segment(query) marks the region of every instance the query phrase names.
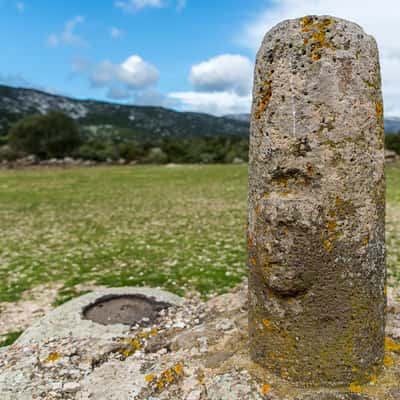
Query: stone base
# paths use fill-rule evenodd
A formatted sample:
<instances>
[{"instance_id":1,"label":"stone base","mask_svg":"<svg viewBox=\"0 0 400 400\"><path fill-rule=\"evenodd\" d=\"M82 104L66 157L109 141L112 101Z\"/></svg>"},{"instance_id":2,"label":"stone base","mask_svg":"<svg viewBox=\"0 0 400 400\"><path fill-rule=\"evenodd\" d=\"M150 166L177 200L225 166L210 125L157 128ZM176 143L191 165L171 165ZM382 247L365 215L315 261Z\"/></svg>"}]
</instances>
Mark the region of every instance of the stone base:
<instances>
[{"instance_id":1,"label":"stone base","mask_svg":"<svg viewBox=\"0 0 400 400\"><path fill-rule=\"evenodd\" d=\"M367 385L360 386L356 383L346 387L332 389L299 387L263 369L252 362L248 356L247 313L247 287L242 285L228 294L216 297L204 303L196 299L188 299L182 304L175 298L175 306L163 311L153 325L143 321L130 329L118 327L112 338L108 329L96 327L92 330L80 329L78 325L87 326L88 321L76 319L77 304L84 308L89 297L76 299L58 309L25 333L23 337L11 347L0 350L0 399L5 400L45 399L164 400L257 400L400 400L400 346L395 345L400 341L400 306L390 293L387 332L388 336L384 372ZM70 327L70 333L62 329L59 335L54 327L66 325L60 321L72 321L76 324ZM49 335L45 335L43 327L47 327ZM92 298L97 298L98 294L91 294Z\"/></svg>"}]
</instances>

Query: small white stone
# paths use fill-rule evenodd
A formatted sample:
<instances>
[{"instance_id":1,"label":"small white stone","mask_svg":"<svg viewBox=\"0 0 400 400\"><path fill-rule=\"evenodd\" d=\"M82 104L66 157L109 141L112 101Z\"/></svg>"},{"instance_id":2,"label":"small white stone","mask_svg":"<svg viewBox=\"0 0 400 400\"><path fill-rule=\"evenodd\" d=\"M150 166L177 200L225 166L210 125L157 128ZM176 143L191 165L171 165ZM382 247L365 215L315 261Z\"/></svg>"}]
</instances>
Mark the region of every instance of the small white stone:
<instances>
[{"instance_id":1,"label":"small white stone","mask_svg":"<svg viewBox=\"0 0 400 400\"><path fill-rule=\"evenodd\" d=\"M80 390L81 385L77 382L66 382L63 387L63 391L67 393L75 393Z\"/></svg>"}]
</instances>

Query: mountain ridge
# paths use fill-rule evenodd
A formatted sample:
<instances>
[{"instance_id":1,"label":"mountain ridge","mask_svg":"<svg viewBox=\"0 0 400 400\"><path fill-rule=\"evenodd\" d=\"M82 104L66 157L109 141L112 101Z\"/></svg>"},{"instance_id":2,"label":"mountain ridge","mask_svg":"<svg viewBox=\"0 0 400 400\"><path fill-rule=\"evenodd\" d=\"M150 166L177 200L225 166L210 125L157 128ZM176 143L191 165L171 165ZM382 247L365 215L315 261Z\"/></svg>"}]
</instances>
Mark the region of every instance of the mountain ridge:
<instances>
[{"instance_id":1,"label":"mountain ridge","mask_svg":"<svg viewBox=\"0 0 400 400\"><path fill-rule=\"evenodd\" d=\"M63 96L47 93L41 90L0 85L0 134L4 135L11 124L28 115L39 114L44 114L51 110L61 111L76 120L79 125L93 131L102 130L114 130L140 140L150 140L158 138L185 138L211 136L233 136L248 137L249 127L247 122L224 117L218 117L203 113L191 112L181 112L161 107L128 105L88 99L81 100Z\"/></svg>"}]
</instances>

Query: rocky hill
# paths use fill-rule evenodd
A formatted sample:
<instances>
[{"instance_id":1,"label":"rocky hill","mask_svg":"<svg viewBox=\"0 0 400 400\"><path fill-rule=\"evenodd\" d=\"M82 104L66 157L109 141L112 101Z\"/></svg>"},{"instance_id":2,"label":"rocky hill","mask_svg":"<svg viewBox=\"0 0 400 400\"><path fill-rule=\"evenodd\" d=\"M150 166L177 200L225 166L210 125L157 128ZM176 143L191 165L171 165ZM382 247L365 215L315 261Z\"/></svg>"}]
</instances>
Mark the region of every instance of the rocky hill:
<instances>
[{"instance_id":1,"label":"rocky hill","mask_svg":"<svg viewBox=\"0 0 400 400\"><path fill-rule=\"evenodd\" d=\"M35 114L44 114L50 110L56 110L64 112L76 120L81 126L87 128L91 133L102 135L120 135L141 140L150 140L168 137L183 138L224 135L247 137L249 129L248 121L242 121L224 117L217 117L201 113L179 112L159 107L130 106L89 100L78 100L66 97L54 95L37 90L17 88L0 85L0 135L5 134L9 125L25 116Z\"/></svg>"}]
</instances>

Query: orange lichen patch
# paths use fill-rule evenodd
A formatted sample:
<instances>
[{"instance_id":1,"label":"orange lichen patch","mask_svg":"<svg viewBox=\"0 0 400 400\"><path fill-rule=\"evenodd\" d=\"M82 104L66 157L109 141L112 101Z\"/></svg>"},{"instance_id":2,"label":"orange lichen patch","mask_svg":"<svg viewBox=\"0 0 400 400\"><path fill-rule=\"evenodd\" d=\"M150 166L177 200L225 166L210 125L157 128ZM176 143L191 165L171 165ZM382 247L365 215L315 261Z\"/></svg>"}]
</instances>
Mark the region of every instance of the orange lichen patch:
<instances>
[{"instance_id":1,"label":"orange lichen patch","mask_svg":"<svg viewBox=\"0 0 400 400\"><path fill-rule=\"evenodd\" d=\"M265 395L270 391L271 386L268 384L263 384L261 387L261 392L264 396Z\"/></svg>"},{"instance_id":2,"label":"orange lichen patch","mask_svg":"<svg viewBox=\"0 0 400 400\"><path fill-rule=\"evenodd\" d=\"M340 208L341 207L343 206L344 202L344 200L338 196L336 196L335 203L336 207Z\"/></svg>"},{"instance_id":3,"label":"orange lichen patch","mask_svg":"<svg viewBox=\"0 0 400 400\"><path fill-rule=\"evenodd\" d=\"M156 377L152 374L148 374L150 375L146 375L144 379L145 379L146 382L152 382L155 378Z\"/></svg>"},{"instance_id":4,"label":"orange lichen patch","mask_svg":"<svg viewBox=\"0 0 400 400\"><path fill-rule=\"evenodd\" d=\"M293 191L282 191L284 192L280 192L277 194L284 197L288 197L292 192Z\"/></svg>"},{"instance_id":5,"label":"orange lichen patch","mask_svg":"<svg viewBox=\"0 0 400 400\"><path fill-rule=\"evenodd\" d=\"M376 111L378 118L378 119L382 119L383 117L383 103L381 101L377 101L379 102L376 102Z\"/></svg>"},{"instance_id":6,"label":"orange lichen patch","mask_svg":"<svg viewBox=\"0 0 400 400\"><path fill-rule=\"evenodd\" d=\"M313 26L313 18L310 16L306 16L302 18L303 33L304 32L309 32L309 31Z\"/></svg>"},{"instance_id":7,"label":"orange lichen patch","mask_svg":"<svg viewBox=\"0 0 400 400\"><path fill-rule=\"evenodd\" d=\"M177 364L173 367L173 368L177 375L178 373L178 375L182 374L183 370L183 365L179 363Z\"/></svg>"},{"instance_id":8,"label":"orange lichen patch","mask_svg":"<svg viewBox=\"0 0 400 400\"><path fill-rule=\"evenodd\" d=\"M266 192L265 192L262 197L264 199L269 199L270 197L270 193Z\"/></svg>"},{"instance_id":9,"label":"orange lichen patch","mask_svg":"<svg viewBox=\"0 0 400 400\"><path fill-rule=\"evenodd\" d=\"M325 248L328 253L333 252L331 251L335 248L334 247L333 243L329 240L324 240L324 242L323 243Z\"/></svg>"},{"instance_id":10,"label":"orange lichen patch","mask_svg":"<svg viewBox=\"0 0 400 400\"><path fill-rule=\"evenodd\" d=\"M315 61L317 61L321 59L321 54L318 52L313 52L311 56L311 58Z\"/></svg>"},{"instance_id":11,"label":"orange lichen patch","mask_svg":"<svg viewBox=\"0 0 400 400\"><path fill-rule=\"evenodd\" d=\"M385 350L389 352L395 352L400 351L400 343L397 343L393 341L393 340L388 337L385 337Z\"/></svg>"},{"instance_id":12,"label":"orange lichen patch","mask_svg":"<svg viewBox=\"0 0 400 400\"><path fill-rule=\"evenodd\" d=\"M249 260L251 265L254 266L258 265L257 264L257 258L255 256L251 256Z\"/></svg>"},{"instance_id":13,"label":"orange lichen patch","mask_svg":"<svg viewBox=\"0 0 400 400\"><path fill-rule=\"evenodd\" d=\"M352 393L362 393L363 389L362 390L362 386L355 382L351 383L349 387L349 391Z\"/></svg>"},{"instance_id":14,"label":"orange lichen patch","mask_svg":"<svg viewBox=\"0 0 400 400\"><path fill-rule=\"evenodd\" d=\"M52 353L42 362L47 363L54 362L61 358L61 355L59 353L55 352Z\"/></svg>"},{"instance_id":15,"label":"orange lichen patch","mask_svg":"<svg viewBox=\"0 0 400 400\"><path fill-rule=\"evenodd\" d=\"M261 213L260 212L261 209L259 204L257 204L257 206L255 208L255 212L257 216Z\"/></svg>"},{"instance_id":16,"label":"orange lichen patch","mask_svg":"<svg viewBox=\"0 0 400 400\"><path fill-rule=\"evenodd\" d=\"M383 363L385 367L390 367L394 365L394 361L389 355L385 355L384 358Z\"/></svg>"},{"instance_id":17,"label":"orange lichen patch","mask_svg":"<svg viewBox=\"0 0 400 400\"><path fill-rule=\"evenodd\" d=\"M151 374L146 376L145 379L149 384L152 389L160 392L165 388L177 382L178 379L182 376L183 372L183 366L180 362L171 368L167 369L158 376Z\"/></svg>"},{"instance_id":18,"label":"orange lichen patch","mask_svg":"<svg viewBox=\"0 0 400 400\"><path fill-rule=\"evenodd\" d=\"M263 322L263 324L266 328L270 328L271 326L271 322L267 319L263 319L262 324Z\"/></svg>"},{"instance_id":19,"label":"orange lichen patch","mask_svg":"<svg viewBox=\"0 0 400 400\"><path fill-rule=\"evenodd\" d=\"M366 246L369 244L369 236L367 236L363 238L362 241L363 245Z\"/></svg>"},{"instance_id":20,"label":"orange lichen patch","mask_svg":"<svg viewBox=\"0 0 400 400\"><path fill-rule=\"evenodd\" d=\"M125 338L119 339L119 342L123 345L118 350L120 354L121 354L126 358L130 357L131 356L136 353L136 351L140 349L142 346L141 340L137 339L140 338L143 339L147 338L150 334L150 332L142 332L138 334L138 337L138 338L132 338Z\"/></svg>"},{"instance_id":21,"label":"orange lichen patch","mask_svg":"<svg viewBox=\"0 0 400 400\"><path fill-rule=\"evenodd\" d=\"M285 228L284 231L285 236L288 236L289 234L289 229L287 228Z\"/></svg>"},{"instance_id":22,"label":"orange lichen patch","mask_svg":"<svg viewBox=\"0 0 400 400\"><path fill-rule=\"evenodd\" d=\"M330 18L326 18L319 22L317 21L315 23L313 17L307 16L302 19L302 32L307 34L312 31L311 36L309 35L303 39L304 45L306 47L311 39L311 48L310 57L315 61L321 60L321 49L326 48L332 49L333 47L331 43L327 41L326 34L328 27L332 24L332 20Z\"/></svg>"},{"instance_id":23,"label":"orange lichen patch","mask_svg":"<svg viewBox=\"0 0 400 400\"><path fill-rule=\"evenodd\" d=\"M262 115L267 109L270 100L272 96L272 81L270 78L269 80L265 80L258 90L257 93L256 107L255 116L256 119L260 119Z\"/></svg>"},{"instance_id":24,"label":"orange lichen patch","mask_svg":"<svg viewBox=\"0 0 400 400\"><path fill-rule=\"evenodd\" d=\"M326 225L328 231L334 231L337 227L337 222L335 221L328 221Z\"/></svg>"}]
</instances>

